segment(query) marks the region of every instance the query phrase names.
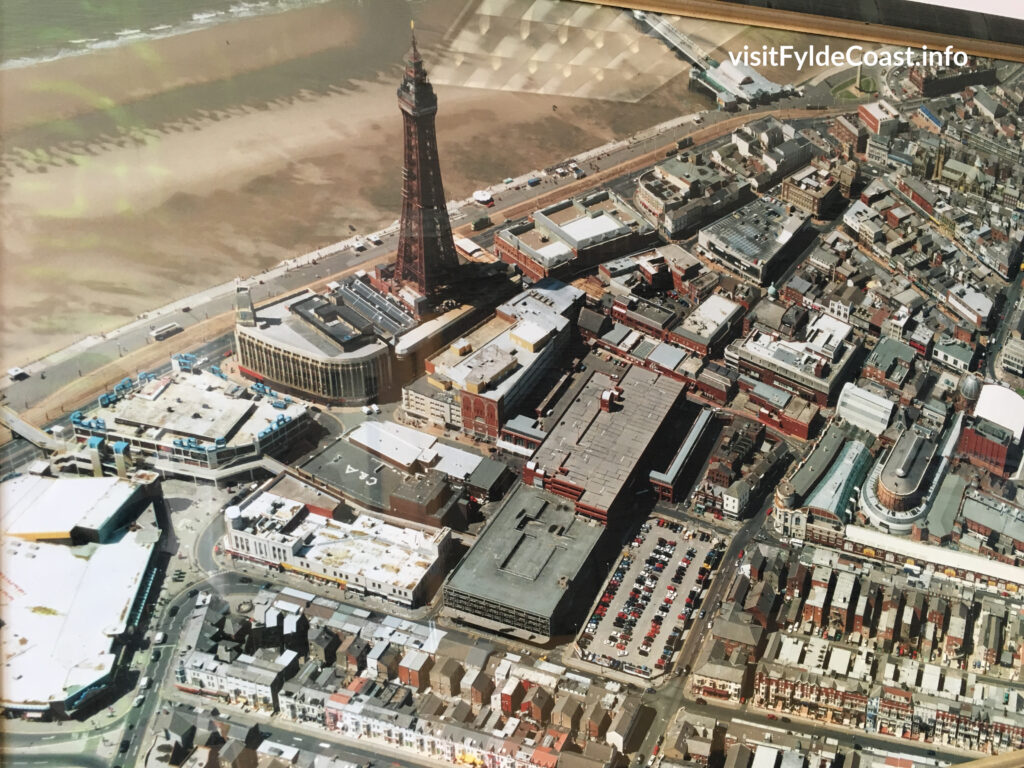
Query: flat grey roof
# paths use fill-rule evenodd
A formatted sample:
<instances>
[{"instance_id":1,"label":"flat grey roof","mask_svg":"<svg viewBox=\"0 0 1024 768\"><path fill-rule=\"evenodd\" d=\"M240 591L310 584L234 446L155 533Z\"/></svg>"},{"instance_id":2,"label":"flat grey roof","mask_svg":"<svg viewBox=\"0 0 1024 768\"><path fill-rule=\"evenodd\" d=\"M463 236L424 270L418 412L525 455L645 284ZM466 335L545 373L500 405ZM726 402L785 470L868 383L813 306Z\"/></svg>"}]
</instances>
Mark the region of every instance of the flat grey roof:
<instances>
[{"instance_id":1,"label":"flat grey roof","mask_svg":"<svg viewBox=\"0 0 1024 768\"><path fill-rule=\"evenodd\" d=\"M945 537L952 532L960 507L966 485L966 480L958 475L951 472L946 474L927 516L927 528L930 536Z\"/></svg>"},{"instance_id":2,"label":"flat grey roof","mask_svg":"<svg viewBox=\"0 0 1024 768\"><path fill-rule=\"evenodd\" d=\"M789 481L802 502L814 487L837 456L840 449L847 439L845 431L838 425L833 423L828 428L804 463Z\"/></svg>"},{"instance_id":3,"label":"flat grey roof","mask_svg":"<svg viewBox=\"0 0 1024 768\"><path fill-rule=\"evenodd\" d=\"M602 340L614 346L621 344L630 333L630 328L621 323L615 322L612 328L602 336Z\"/></svg>"},{"instance_id":4,"label":"flat grey roof","mask_svg":"<svg viewBox=\"0 0 1024 768\"><path fill-rule=\"evenodd\" d=\"M378 510L388 508L391 494L408 485L416 485L411 477L387 465L385 461L343 439L334 442L330 446L301 466L302 470L316 476L340 491L346 497L359 504Z\"/></svg>"},{"instance_id":5,"label":"flat grey roof","mask_svg":"<svg viewBox=\"0 0 1024 768\"><path fill-rule=\"evenodd\" d=\"M523 414L519 414L514 417L505 423L504 428L517 433L542 440L547 434L537 426L537 420Z\"/></svg>"},{"instance_id":6,"label":"flat grey roof","mask_svg":"<svg viewBox=\"0 0 1024 768\"><path fill-rule=\"evenodd\" d=\"M315 317L315 309L333 307L325 298L310 291L306 291L298 296L285 299L260 308L257 312L257 327L237 325L236 329L239 334L253 337L275 345L282 345L302 354L322 359L344 358L349 355L362 355L384 345L366 327L358 328L353 324L361 319L342 310L326 322L310 319Z\"/></svg>"},{"instance_id":7,"label":"flat grey roof","mask_svg":"<svg viewBox=\"0 0 1024 768\"><path fill-rule=\"evenodd\" d=\"M503 463L487 457L483 457L481 461L470 474L467 480L468 484L474 487L491 489L509 470L508 466Z\"/></svg>"},{"instance_id":8,"label":"flat grey roof","mask_svg":"<svg viewBox=\"0 0 1024 768\"><path fill-rule=\"evenodd\" d=\"M649 362L653 362L666 370L675 370L677 366L685 360L687 356L687 351L666 342L661 342L656 346L646 358Z\"/></svg>"},{"instance_id":9,"label":"flat grey roof","mask_svg":"<svg viewBox=\"0 0 1024 768\"><path fill-rule=\"evenodd\" d=\"M791 394L768 384L758 381L753 388L753 394L771 403L778 408L784 408L792 398Z\"/></svg>"},{"instance_id":10,"label":"flat grey roof","mask_svg":"<svg viewBox=\"0 0 1024 768\"><path fill-rule=\"evenodd\" d=\"M605 529L576 515L570 502L538 489L520 484L497 513L449 579L448 586L460 592L534 614L551 616L595 549Z\"/></svg>"},{"instance_id":11,"label":"flat grey roof","mask_svg":"<svg viewBox=\"0 0 1024 768\"><path fill-rule=\"evenodd\" d=\"M631 365L616 384L605 374L593 373L533 457L539 467L584 490L578 503L598 509L609 509L617 498L669 412L683 392L683 383ZM601 411L600 400L602 392L617 386L623 390L623 397L610 411Z\"/></svg>"}]
</instances>

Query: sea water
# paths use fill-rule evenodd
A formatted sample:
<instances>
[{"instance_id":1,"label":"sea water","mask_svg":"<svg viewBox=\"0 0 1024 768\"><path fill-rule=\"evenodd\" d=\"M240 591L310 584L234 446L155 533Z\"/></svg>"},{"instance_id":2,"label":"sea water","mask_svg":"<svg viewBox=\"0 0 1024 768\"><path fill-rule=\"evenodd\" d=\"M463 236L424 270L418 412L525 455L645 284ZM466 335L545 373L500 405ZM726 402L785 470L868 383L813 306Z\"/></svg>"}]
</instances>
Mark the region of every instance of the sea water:
<instances>
[{"instance_id":1,"label":"sea water","mask_svg":"<svg viewBox=\"0 0 1024 768\"><path fill-rule=\"evenodd\" d=\"M37 63L122 45L135 41L175 35L241 18L285 12L306 6L325 3L331 0L4 0L0 30L0 67L7 68L30 66Z\"/></svg>"}]
</instances>

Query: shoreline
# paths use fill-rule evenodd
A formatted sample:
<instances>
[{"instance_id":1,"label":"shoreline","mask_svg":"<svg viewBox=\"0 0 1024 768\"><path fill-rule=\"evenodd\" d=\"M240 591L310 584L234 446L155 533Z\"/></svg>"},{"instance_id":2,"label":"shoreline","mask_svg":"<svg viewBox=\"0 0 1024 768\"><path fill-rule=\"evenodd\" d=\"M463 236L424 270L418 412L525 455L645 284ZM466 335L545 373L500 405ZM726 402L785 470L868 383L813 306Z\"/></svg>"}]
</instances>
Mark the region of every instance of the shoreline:
<instances>
[{"instance_id":1,"label":"shoreline","mask_svg":"<svg viewBox=\"0 0 1024 768\"><path fill-rule=\"evenodd\" d=\"M287 79L291 92L256 108L250 91L216 109L181 107L176 120L116 135L82 138L44 154L24 152L0 180L0 266L5 276L0 295L5 317L0 329L0 355L7 367L41 359L89 335L109 332L152 310L237 277L255 274L302 253L390 224L400 212L402 123L396 102L393 53L359 38L357 26L348 27L350 47L338 54L370 59L371 79L344 78L333 68L327 73L342 83L319 92ZM474 190L552 163L675 117L709 108L709 96L689 91L685 75L673 78L635 102L613 102L570 96L436 84L439 102L437 131L446 198L461 201ZM169 70L194 70L208 79L215 76L202 58L170 63L171 47L178 57L216 43L225 28L292 29L322 16L340 24L352 7L335 4L237 21L149 43L150 54L159 48ZM429 64L457 13L465 7L463 0L443 0L427 23L416 28ZM246 51L230 65L240 78L284 78L296 70L293 66L254 73L243 70L261 60ZM324 56L303 48L273 53L308 71L324 66ZM114 61L135 53L142 44L102 52L96 71L82 73L83 79L96 78ZM338 47L339 40L326 23L310 45ZM65 98L69 110L81 105L76 95L43 93L47 99ZM132 83L125 83L109 98L130 96ZM0 84L11 75L28 69L0 71ZM707 29L711 37L725 37L728 30ZM52 62L63 67L91 56ZM405 48L405 39L388 45Z\"/></svg>"},{"instance_id":2,"label":"shoreline","mask_svg":"<svg viewBox=\"0 0 1024 768\"><path fill-rule=\"evenodd\" d=\"M7 278L0 290L5 316L0 333L0 354L8 367L41 357L91 333L107 332L158 306L235 277L253 274L299 254L343 239L354 231L371 232L394 221L400 210L401 121L392 83L362 83L359 90L206 120L193 131L153 136L37 173L15 170L0 193L0 229L4 234L3 272ZM645 105L622 105L615 122L587 100L439 86L438 137L446 195L449 200L467 198L472 191L621 136L624 122L639 130L680 113L706 109L706 100L672 92ZM52 302L64 302L56 313Z\"/></svg>"},{"instance_id":3,"label":"shoreline","mask_svg":"<svg viewBox=\"0 0 1024 768\"><path fill-rule=\"evenodd\" d=\"M109 110L178 88L222 80L351 43L365 31L358 15L339 3L330 3L261 16L241 17L218 24L163 37L149 39L21 67L0 69L0 96L6 107L0 115L0 136L6 136L42 123L66 120L97 110Z\"/></svg>"},{"instance_id":4,"label":"shoreline","mask_svg":"<svg viewBox=\"0 0 1024 768\"><path fill-rule=\"evenodd\" d=\"M44 357L84 336L109 331L158 306L235 277L250 275L296 255L342 239L353 231L370 232L395 220L400 210L402 124L392 81L382 78L342 93L297 95L264 109L237 108L195 119L183 129L148 130L118 141L82 142L73 156L58 157L40 174L13 167L0 187L0 230L5 235L0 264L7 279L0 289L5 318L0 331L0 355L8 367ZM437 86L440 109L436 122L446 197L458 200L483 187L677 115L707 108L707 97L687 92L685 82L673 82L636 104L599 104L586 99L461 87Z\"/></svg>"}]
</instances>

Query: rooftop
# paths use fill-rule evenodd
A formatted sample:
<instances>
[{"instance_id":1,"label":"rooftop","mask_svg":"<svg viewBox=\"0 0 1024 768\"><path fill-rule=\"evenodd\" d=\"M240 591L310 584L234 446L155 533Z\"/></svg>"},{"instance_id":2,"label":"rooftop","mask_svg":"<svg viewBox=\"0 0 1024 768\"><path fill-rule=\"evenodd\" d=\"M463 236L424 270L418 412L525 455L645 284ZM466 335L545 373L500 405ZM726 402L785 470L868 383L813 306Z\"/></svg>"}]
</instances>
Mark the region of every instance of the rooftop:
<instances>
[{"instance_id":1,"label":"rooftop","mask_svg":"<svg viewBox=\"0 0 1024 768\"><path fill-rule=\"evenodd\" d=\"M545 353L547 343L562 333L570 323L569 316L584 294L580 290L555 280L545 280L498 307L495 316L456 341L430 359L433 374L450 380L458 389L498 400L514 389L526 373Z\"/></svg>"},{"instance_id":2,"label":"rooftop","mask_svg":"<svg viewBox=\"0 0 1024 768\"><path fill-rule=\"evenodd\" d=\"M974 409L974 414L985 419L1008 429L1013 433L1015 441L1019 443L1024 435L1024 398L1011 389L995 384L988 384L982 386L980 395Z\"/></svg>"},{"instance_id":3,"label":"rooftop","mask_svg":"<svg viewBox=\"0 0 1024 768\"><path fill-rule=\"evenodd\" d=\"M108 407L95 409L91 414L105 419L109 431L171 444L173 438L193 438L211 445L222 439L227 446L246 445L256 440L259 433L276 422L281 415L294 419L307 412L304 405L282 400L283 408L274 407L271 400L265 397L258 401L245 396L245 389L208 371L197 373L170 373L149 382Z\"/></svg>"},{"instance_id":4,"label":"rooftop","mask_svg":"<svg viewBox=\"0 0 1024 768\"><path fill-rule=\"evenodd\" d=\"M829 388L853 352L854 346L846 342L853 330L850 325L824 314L818 314L807 326L804 341L787 341L770 334L755 329L740 343L738 351L754 363L766 366L781 373L793 376L816 388ZM830 371L824 368L830 364Z\"/></svg>"},{"instance_id":5,"label":"rooftop","mask_svg":"<svg viewBox=\"0 0 1024 768\"><path fill-rule=\"evenodd\" d=\"M769 197L757 198L729 216L724 217L703 228L700 233L700 243L716 251L724 253L743 262L758 266L771 261L782 249L806 221L806 217L788 214L786 204Z\"/></svg>"},{"instance_id":6,"label":"rooftop","mask_svg":"<svg viewBox=\"0 0 1024 768\"><path fill-rule=\"evenodd\" d=\"M960 475L950 472L945 475L933 502L928 512L926 523L929 535L941 538L948 536L954 529L967 483Z\"/></svg>"},{"instance_id":7,"label":"rooftop","mask_svg":"<svg viewBox=\"0 0 1024 768\"><path fill-rule=\"evenodd\" d=\"M709 297L694 310L680 325L677 330L683 335L707 343L714 341L729 324L743 311L741 305L716 294Z\"/></svg>"},{"instance_id":8,"label":"rooftop","mask_svg":"<svg viewBox=\"0 0 1024 768\"><path fill-rule=\"evenodd\" d=\"M347 434L349 441L383 458L390 463L407 471L420 471L433 468L452 478L464 479L470 475L483 460L480 455L444 443L430 435L393 422L367 420Z\"/></svg>"},{"instance_id":9,"label":"rooftop","mask_svg":"<svg viewBox=\"0 0 1024 768\"><path fill-rule=\"evenodd\" d=\"M555 610L586 564L602 535L604 528L575 515L572 505L562 499L528 486L520 484L497 513L449 579L448 587L486 600L500 603L512 610L521 610L540 615L549 615Z\"/></svg>"},{"instance_id":10,"label":"rooftop","mask_svg":"<svg viewBox=\"0 0 1024 768\"><path fill-rule=\"evenodd\" d=\"M674 484L683 468L689 460L693 452L703 436L706 429L713 417L713 411L707 408L702 408L695 419L682 443L664 472L652 470L649 476L651 480L669 484Z\"/></svg>"},{"instance_id":11,"label":"rooftop","mask_svg":"<svg viewBox=\"0 0 1024 768\"><path fill-rule=\"evenodd\" d=\"M843 445L838 457L829 468L822 479L816 484L812 493L806 499L803 505L819 510L825 510L843 520L847 519L846 508L856 488L869 466L871 457L868 449L858 440L850 440Z\"/></svg>"},{"instance_id":12,"label":"rooftop","mask_svg":"<svg viewBox=\"0 0 1024 768\"><path fill-rule=\"evenodd\" d=\"M416 326L414 318L392 298L384 296L360 279L353 277L340 284L330 295L323 295L307 291L260 308L257 313L257 325L253 327L237 325L237 331L293 350L303 355L328 359L365 354L381 346L384 340L394 339Z\"/></svg>"},{"instance_id":13,"label":"rooftop","mask_svg":"<svg viewBox=\"0 0 1024 768\"><path fill-rule=\"evenodd\" d=\"M873 117L879 120L891 119L899 117L899 112L887 102L885 100L862 105L859 107Z\"/></svg>"},{"instance_id":14,"label":"rooftop","mask_svg":"<svg viewBox=\"0 0 1024 768\"><path fill-rule=\"evenodd\" d=\"M64 702L87 687L99 683L112 672L117 657L114 644L130 622L130 612L147 571L150 559L160 535L151 514L144 528L131 531L114 543L73 547L8 538L3 545L3 579L6 585L0 597L4 628L0 641L4 659L1 701L6 706L45 709L52 702Z\"/></svg>"},{"instance_id":15,"label":"rooftop","mask_svg":"<svg viewBox=\"0 0 1024 768\"><path fill-rule=\"evenodd\" d=\"M938 442L933 435L917 427L912 427L901 434L884 464L879 480L887 489L902 497L920 491L927 471L938 450Z\"/></svg>"},{"instance_id":16,"label":"rooftop","mask_svg":"<svg viewBox=\"0 0 1024 768\"><path fill-rule=\"evenodd\" d=\"M603 190L579 198L563 200L534 212L533 221L509 227L500 231L497 237L525 250L534 260L550 269L572 260L579 251L619 238L630 236L635 229L642 233L651 231L651 227L629 205L613 193Z\"/></svg>"},{"instance_id":17,"label":"rooftop","mask_svg":"<svg viewBox=\"0 0 1024 768\"><path fill-rule=\"evenodd\" d=\"M674 157L656 166L655 174L674 186L687 189L696 182L707 186L723 183L725 178L720 172L710 165L695 163L678 157Z\"/></svg>"},{"instance_id":18,"label":"rooftop","mask_svg":"<svg viewBox=\"0 0 1024 768\"><path fill-rule=\"evenodd\" d=\"M629 367L616 385L622 389L622 397L609 412L601 408L601 395L616 386L607 375L594 373L534 455L533 461L550 476L584 489L578 503L607 511L616 500L668 414L683 392L683 383L637 367Z\"/></svg>"},{"instance_id":19,"label":"rooftop","mask_svg":"<svg viewBox=\"0 0 1024 768\"><path fill-rule=\"evenodd\" d=\"M5 535L29 540L44 539L70 539L75 528L98 532L140 491L137 484L115 477L90 478L72 477L51 478L34 475L23 475L0 484L0 527Z\"/></svg>"},{"instance_id":20,"label":"rooftop","mask_svg":"<svg viewBox=\"0 0 1024 768\"><path fill-rule=\"evenodd\" d=\"M844 537L849 541L872 548L877 552L889 552L913 559L917 564L931 564L939 568L953 569L953 575L958 568L970 573L983 574L992 580L1024 587L1024 568L1014 566L971 553L958 551L949 548L930 545L857 525L846 525Z\"/></svg>"},{"instance_id":21,"label":"rooftop","mask_svg":"<svg viewBox=\"0 0 1024 768\"><path fill-rule=\"evenodd\" d=\"M815 445L805 461L791 477L789 482L801 503L818 483L824 473L833 463L848 438L845 430L838 424L832 423Z\"/></svg>"},{"instance_id":22,"label":"rooftop","mask_svg":"<svg viewBox=\"0 0 1024 768\"><path fill-rule=\"evenodd\" d=\"M430 569L439 555L438 540L447 534L445 529L425 529L397 526L364 513L345 523L314 512L310 515L307 503L278 495L270 490L261 490L237 507L229 507L225 514L231 527L257 535L291 551L299 557L318 564L321 570L348 581L391 585L400 589L413 590Z\"/></svg>"},{"instance_id":23,"label":"rooftop","mask_svg":"<svg viewBox=\"0 0 1024 768\"><path fill-rule=\"evenodd\" d=\"M414 488L424 491L417 477L395 468L386 461L371 454L364 449L346 440L339 440L334 442L303 465L302 470L315 476L341 492L346 499L373 510L389 509L391 496L404 488ZM436 477L443 482L443 476L436 472Z\"/></svg>"}]
</instances>

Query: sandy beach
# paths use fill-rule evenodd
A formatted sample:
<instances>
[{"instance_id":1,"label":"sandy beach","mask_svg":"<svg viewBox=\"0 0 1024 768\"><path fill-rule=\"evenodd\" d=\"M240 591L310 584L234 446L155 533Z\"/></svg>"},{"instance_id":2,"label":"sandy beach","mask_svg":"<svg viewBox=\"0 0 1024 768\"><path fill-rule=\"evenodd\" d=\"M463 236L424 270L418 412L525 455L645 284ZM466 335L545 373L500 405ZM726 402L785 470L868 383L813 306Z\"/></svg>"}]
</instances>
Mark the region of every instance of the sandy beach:
<instances>
[{"instance_id":1,"label":"sandy beach","mask_svg":"<svg viewBox=\"0 0 1024 768\"><path fill-rule=\"evenodd\" d=\"M221 80L335 47L347 45L359 36L368 34L357 16L338 4L314 6L274 15L240 19L230 23L164 38L144 41L19 68L0 70L0 96L6 107L0 114L0 133L7 136L34 123L67 118L97 109L106 109L188 85Z\"/></svg>"},{"instance_id":2,"label":"sandy beach","mask_svg":"<svg viewBox=\"0 0 1024 768\"><path fill-rule=\"evenodd\" d=\"M157 306L236 276L247 275L314 248L391 223L400 208L401 118L394 96L406 42L401 38L370 52L349 4L335 3L262 18L247 19L206 30L0 74L4 104L5 165L0 188L0 230L2 234L0 356L2 366L24 364L88 334L111 329ZM631 103L438 84L437 134L447 197L458 200L485 186L710 104L707 96L688 91L686 74L673 78ZM25 139L42 126L52 133L53 117L68 117L89 107L86 91L144 115L152 102L259 76L274 83L286 78L291 69L337 49L350 56L386 57L372 78L339 77L332 86L287 80L291 92L260 102L251 98L253 83L235 101L231 88L220 106L197 108L189 101L170 120L146 120L120 132L80 129L67 139L35 146ZM443 56L443 35L466 5L462 0L432 1L430 19L416 25L428 66ZM119 79L111 74L127 66L131 73Z\"/></svg>"}]
</instances>

